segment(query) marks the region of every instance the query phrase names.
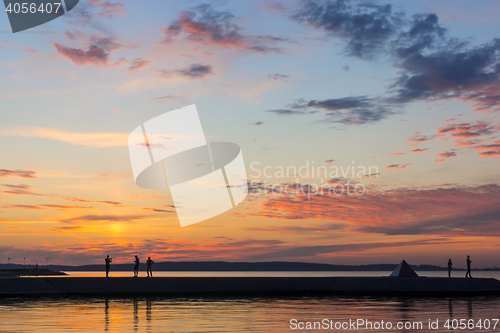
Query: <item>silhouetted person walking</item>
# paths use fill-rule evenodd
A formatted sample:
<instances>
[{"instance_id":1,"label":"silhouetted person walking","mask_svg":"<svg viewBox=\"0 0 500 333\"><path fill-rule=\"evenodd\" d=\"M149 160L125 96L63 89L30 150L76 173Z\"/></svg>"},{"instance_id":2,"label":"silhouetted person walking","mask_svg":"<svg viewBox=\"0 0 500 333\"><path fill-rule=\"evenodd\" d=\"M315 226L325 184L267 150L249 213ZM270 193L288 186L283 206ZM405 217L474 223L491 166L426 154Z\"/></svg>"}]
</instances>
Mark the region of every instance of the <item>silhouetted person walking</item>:
<instances>
[{"instance_id":1,"label":"silhouetted person walking","mask_svg":"<svg viewBox=\"0 0 500 333\"><path fill-rule=\"evenodd\" d=\"M466 277L472 278L471 273L471 262L469 254L467 257L467 272L465 277L468 278Z\"/></svg>"},{"instance_id":2,"label":"silhouetted person walking","mask_svg":"<svg viewBox=\"0 0 500 333\"><path fill-rule=\"evenodd\" d=\"M106 273L106 277L110 277L108 276L110 268L110 263L112 262L112 258L108 257L110 256L108 254L107 257L105 259Z\"/></svg>"},{"instance_id":3,"label":"silhouetted person walking","mask_svg":"<svg viewBox=\"0 0 500 333\"><path fill-rule=\"evenodd\" d=\"M452 265L452 261L453 260L449 259L448 264L448 275L450 279L451 277L451 273L452 267L453 263Z\"/></svg>"},{"instance_id":4,"label":"silhouetted person walking","mask_svg":"<svg viewBox=\"0 0 500 333\"><path fill-rule=\"evenodd\" d=\"M134 277L138 277L139 261L139 259L137 255L135 255L135 260L134 273Z\"/></svg>"},{"instance_id":5,"label":"silhouetted person walking","mask_svg":"<svg viewBox=\"0 0 500 333\"><path fill-rule=\"evenodd\" d=\"M148 259L146 263L147 263L147 276L150 277L150 273L152 278L153 276L151 268L153 267L151 267L154 262L149 256Z\"/></svg>"}]
</instances>

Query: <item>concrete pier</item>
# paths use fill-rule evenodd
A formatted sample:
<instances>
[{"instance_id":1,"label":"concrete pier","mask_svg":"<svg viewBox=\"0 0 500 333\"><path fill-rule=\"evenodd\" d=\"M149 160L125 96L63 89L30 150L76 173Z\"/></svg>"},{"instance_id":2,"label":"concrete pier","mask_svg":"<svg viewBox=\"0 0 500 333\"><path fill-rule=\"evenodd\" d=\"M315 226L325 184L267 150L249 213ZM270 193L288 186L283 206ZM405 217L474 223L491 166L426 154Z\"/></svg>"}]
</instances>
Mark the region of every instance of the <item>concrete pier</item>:
<instances>
[{"instance_id":1,"label":"concrete pier","mask_svg":"<svg viewBox=\"0 0 500 333\"><path fill-rule=\"evenodd\" d=\"M121 297L142 296L247 296L344 295L415 296L463 296L486 295L500 295L500 281L492 278L430 278L422 277L414 278L392 277L157 277L151 278L141 277L137 278L127 277L41 277L37 278L0 278L0 297L29 296L105 296Z\"/></svg>"}]
</instances>

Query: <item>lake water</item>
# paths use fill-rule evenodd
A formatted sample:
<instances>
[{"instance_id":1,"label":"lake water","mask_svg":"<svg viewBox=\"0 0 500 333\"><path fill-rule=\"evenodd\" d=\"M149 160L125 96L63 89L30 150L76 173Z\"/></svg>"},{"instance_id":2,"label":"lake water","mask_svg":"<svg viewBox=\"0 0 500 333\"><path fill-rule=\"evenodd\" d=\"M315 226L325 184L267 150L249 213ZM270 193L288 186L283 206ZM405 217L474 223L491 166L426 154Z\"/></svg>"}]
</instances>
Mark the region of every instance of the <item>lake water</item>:
<instances>
[{"instance_id":1,"label":"lake water","mask_svg":"<svg viewBox=\"0 0 500 333\"><path fill-rule=\"evenodd\" d=\"M200 298L104 298L18 298L0 299L0 332L150 332L308 332L337 331L343 328L356 328L366 332L447 332L451 331L468 332L500 332L500 323L493 327L500 317L500 297L440 298L362 297L340 297ZM246 276L326 276L355 276L371 274L375 276L388 275L388 272L247 272ZM157 276L233 276L246 272L156 272ZM473 272L473 276L480 277L483 273L499 278L499 272ZM442 276L447 272L420 272L421 276ZM437 329L429 329L429 320L434 326L437 322ZM460 319L466 328L460 329ZM450 329L444 327L448 319ZM310 325L312 329L299 329ZM463 272L455 272L459 277ZM360 325L350 327L351 323Z\"/></svg>"},{"instance_id":2,"label":"lake water","mask_svg":"<svg viewBox=\"0 0 500 333\"><path fill-rule=\"evenodd\" d=\"M153 271L155 277L201 277L210 276L214 277L227 276L239 277L243 276L268 277L313 277L358 276L388 276L392 273L389 271L293 271L291 272L285 271L209 271ZM101 277L105 276L105 271L68 271L66 276L60 277ZM472 271L472 277L491 278L495 278L500 280L500 271ZM418 276L439 277L447 277L447 271L417 271ZM133 276L133 271L110 271L110 277L129 277ZM464 277L466 272L464 271L452 271L452 277ZM146 277L147 273L144 271L140 271L139 276Z\"/></svg>"}]
</instances>

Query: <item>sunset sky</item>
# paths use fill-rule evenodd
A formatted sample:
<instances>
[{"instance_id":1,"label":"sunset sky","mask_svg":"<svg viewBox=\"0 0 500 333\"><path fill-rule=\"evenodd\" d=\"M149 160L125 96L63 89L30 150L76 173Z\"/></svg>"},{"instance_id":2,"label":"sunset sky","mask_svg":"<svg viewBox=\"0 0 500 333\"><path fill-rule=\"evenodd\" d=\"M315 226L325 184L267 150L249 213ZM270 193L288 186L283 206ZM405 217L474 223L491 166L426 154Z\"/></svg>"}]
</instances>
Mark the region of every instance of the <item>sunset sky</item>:
<instances>
[{"instance_id":1,"label":"sunset sky","mask_svg":"<svg viewBox=\"0 0 500 333\"><path fill-rule=\"evenodd\" d=\"M500 266L500 43L500 3L494 0L382 1L310 1L218 0L207 3L192 1L128 1L82 0L69 14L43 25L13 35L6 14L0 15L0 262L33 263L72 264L102 263L108 253L116 263L131 263L135 254L158 261L179 260L270 261L296 261L341 264L400 263L445 265L450 257L458 268L469 254L475 267ZM134 183L127 146L129 133L145 121L176 108L196 104L207 140L238 143L243 153L251 192L239 206L217 217L181 228L168 191L142 189ZM365 192L326 193L326 188L345 188L349 184ZM288 194L276 191L280 186L289 188ZM280 175L279 169L298 171Z\"/></svg>"}]
</instances>

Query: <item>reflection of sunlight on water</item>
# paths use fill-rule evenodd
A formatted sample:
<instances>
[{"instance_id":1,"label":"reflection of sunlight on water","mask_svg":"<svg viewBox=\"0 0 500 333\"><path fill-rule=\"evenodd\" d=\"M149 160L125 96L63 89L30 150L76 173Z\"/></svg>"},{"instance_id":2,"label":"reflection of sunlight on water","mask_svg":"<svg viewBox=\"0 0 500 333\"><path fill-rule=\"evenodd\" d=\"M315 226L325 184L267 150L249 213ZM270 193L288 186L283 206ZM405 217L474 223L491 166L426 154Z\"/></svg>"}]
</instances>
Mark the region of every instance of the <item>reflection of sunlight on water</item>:
<instances>
[{"instance_id":1,"label":"reflection of sunlight on water","mask_svg":"<svg viewBox=\"0 0 500 333\"><path fill-rule=\"evenodd\" d=\"M290 319L302 321L320 321L326 318L335 321L344 321L355 320L359 318L372 321L421 321L426 325L429 319L444 323L447 318L467 319L499 318L500 297L450 298L383 298L363 297L351 298L343 297L313 298L301 297L299 298L242 298L234 299L212 298L123 298L47 298L37 299L13 298L0 300L0 321L4 332L94 332L98 331L117 332L203 332L207 331L228 332L290 332ZM447 332L442 326L433 332Z\"/></svg>"},{"instance_id":2,"label":"reflection of sunlight on water","mask_svg":"<svg viewBox=\"0 0 500 333\"><path fill-rule=\"evenodd\" d=\"M223 271L154 271L153 267L153 274L157 277L178 277L221 276L251 276L292 277L303 277L354 276L388 276L392 273L389 271L302 271ZM102 271L65 271L68 275L60 277L104 277L106 272ZM495 278L500 280L500 271L472 271L473 277L480 278ZM436 277L447 277L447 271L428 271L424 272L417 272L419 276ZM133 271L113 271L111 268L110 277L128 277L133 276ZM465 277L465 271L453 271L452 277ZM139 276L147 276L145 271L141 270Z\"/></svg>"}]
</instances>

